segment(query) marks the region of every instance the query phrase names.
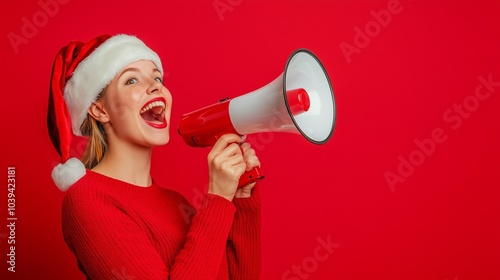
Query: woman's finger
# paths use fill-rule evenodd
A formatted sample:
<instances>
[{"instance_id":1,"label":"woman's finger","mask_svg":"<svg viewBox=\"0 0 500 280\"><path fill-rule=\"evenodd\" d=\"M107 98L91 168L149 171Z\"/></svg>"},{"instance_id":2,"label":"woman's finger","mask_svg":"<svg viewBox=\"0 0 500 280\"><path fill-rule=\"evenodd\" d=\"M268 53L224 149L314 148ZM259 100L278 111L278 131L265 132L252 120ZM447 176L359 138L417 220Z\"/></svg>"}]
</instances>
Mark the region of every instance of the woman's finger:
<instances>
[{"instance_id":1,"label":"woman's finger","mask_svg":"<svg viewBox=\"0 0 500 280\"><path fill-rule=\"evenodd\" d=\"M232 143L238 143L238 144L242 142L242 138L239 135L235 134L224 134L219 138L212 148L212 151L216 153L219 153Z\"/></svg>"},{"instance_id":2,"label":"woman's finger","mask_svg":"<svg viewBox=\"0 0 500 280\"><path fill-rule=\"evenodd\" d=\"M257 156L253 156L251 157L245 161L246 167L246 171L248 171L256 167L261 167L261 165L260 161Z\"/></svg>"}]
</instances>

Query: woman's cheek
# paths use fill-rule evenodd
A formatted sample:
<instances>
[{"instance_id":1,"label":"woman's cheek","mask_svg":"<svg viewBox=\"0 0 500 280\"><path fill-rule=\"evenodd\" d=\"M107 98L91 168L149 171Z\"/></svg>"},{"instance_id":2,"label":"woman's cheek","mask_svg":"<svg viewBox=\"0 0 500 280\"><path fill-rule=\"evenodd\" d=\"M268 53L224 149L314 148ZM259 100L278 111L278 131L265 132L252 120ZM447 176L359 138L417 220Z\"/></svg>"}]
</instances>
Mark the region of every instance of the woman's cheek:
<instances>
[{"instance_id":1,"label":"woman's cheek","mask_svg":"<svg viewBox=\"0 0 500 280\"><path fill-rule=\"evenodd\" d=\"M128 118L133 113L132 110L130 110L126 104L120 103L116 102L118 103L115 103L113 107L114 107L113 110L115 118L116 121L120 122Z\"/></svg>"}]
</instances>

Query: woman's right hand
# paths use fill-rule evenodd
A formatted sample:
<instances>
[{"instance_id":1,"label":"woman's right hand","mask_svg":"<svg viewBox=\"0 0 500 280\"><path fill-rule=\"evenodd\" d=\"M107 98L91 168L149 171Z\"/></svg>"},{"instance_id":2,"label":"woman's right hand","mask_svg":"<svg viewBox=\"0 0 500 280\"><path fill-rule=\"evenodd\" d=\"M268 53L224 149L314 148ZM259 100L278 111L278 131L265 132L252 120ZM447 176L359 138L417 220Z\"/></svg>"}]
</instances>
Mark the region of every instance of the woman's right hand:
<instances>
[{"instance_id":1,"label":"woman's right hand","mask_svg":"<svg viewBox=\"0 0 500 280\"><path fill-rule=\"evenodd\" d=\"M232 201L236 192L241 175L245 172L246 166L244 158L239 144L243 141L239 135L235 134L225 134L219 138L208 155L209 177L209 186L208 193L218 195Z\"/></svg>"}]
</instances>

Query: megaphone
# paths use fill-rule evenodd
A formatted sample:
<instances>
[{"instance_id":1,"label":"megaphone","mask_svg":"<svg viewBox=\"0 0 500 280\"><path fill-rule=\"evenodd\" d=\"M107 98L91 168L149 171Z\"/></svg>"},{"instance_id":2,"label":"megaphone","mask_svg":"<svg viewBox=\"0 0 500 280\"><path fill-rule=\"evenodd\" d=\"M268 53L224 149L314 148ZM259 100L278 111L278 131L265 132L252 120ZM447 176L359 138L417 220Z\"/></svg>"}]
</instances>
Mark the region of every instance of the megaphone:
<instances>
[{"instance_id":1,"label":"megaphone","mask_svg":"<svg viewBox=\"0 0 500 280\"><path fill-rule=\"evenodd\" d=\"M256 90L232 99L228 98L221 99L216 103L183 115L177 132L190 147L204 147L213 146L219 137L228 133L238 134L242 136L255 133L268 132L285 132L299 134L313 144L324 144L330 139L333 132L336 119L336 106L332 87L327 73L320 61L312 52L306 49L300 49L295 51L289 56L283 73L267 85ZM260 168L256 167L252 170L246 172L241 176L238 188L257 181L264 177L261 173Z\"/></svg>"}]
</instances>

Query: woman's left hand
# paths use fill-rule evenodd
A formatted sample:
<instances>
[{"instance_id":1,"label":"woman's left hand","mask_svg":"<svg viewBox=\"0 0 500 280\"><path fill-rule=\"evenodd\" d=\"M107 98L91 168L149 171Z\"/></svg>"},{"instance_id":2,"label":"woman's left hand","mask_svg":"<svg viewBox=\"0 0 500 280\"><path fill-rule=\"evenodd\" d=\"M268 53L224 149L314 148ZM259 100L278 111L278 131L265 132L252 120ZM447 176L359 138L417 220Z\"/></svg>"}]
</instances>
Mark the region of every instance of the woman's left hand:
<instances>
[{"instance_id":1,"label":"woman's left hand","mask_svg":"<svg viewBox=\"0 0 500 280\"><path fill-rule=\"evenodd\" d=\"M245 142L241 145L242 152L243 150L244 161L246 165L246 171L250 171L251 170L255 167L260 167L260 162L254 150L249 143ZM238 189L237 190L235 194L235 198L247 198L251 196L251 194L252 190L256 183L252 183Z\"/></svg>"}]
</instances>

